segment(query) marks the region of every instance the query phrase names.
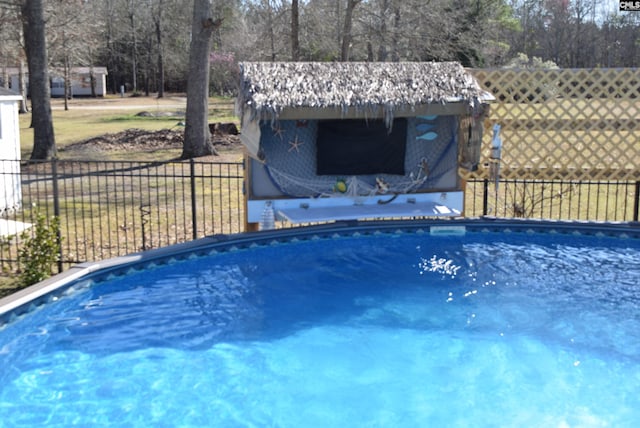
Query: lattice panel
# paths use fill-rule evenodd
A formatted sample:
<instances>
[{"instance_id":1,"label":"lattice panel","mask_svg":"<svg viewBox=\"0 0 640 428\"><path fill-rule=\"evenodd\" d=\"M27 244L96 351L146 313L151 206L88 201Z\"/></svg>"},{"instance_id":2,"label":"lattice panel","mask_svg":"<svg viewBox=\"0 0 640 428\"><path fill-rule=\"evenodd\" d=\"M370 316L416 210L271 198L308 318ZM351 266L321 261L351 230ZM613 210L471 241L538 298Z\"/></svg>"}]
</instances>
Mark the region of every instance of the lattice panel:
<instances>
[{"instance_id":1,"label":"lattice panel","mask_svg":"<svg viewBox=\"0 0 640 428\"><path fill-rule=\"evenodd\" d=\"M501 136L503 144L501 178L539 179L640 180L640 69L487 70L469 70L485 89L496 97L486 121L481 164L481 168L474 172L460 171L465 178L485 178L488 174L488 165L493 123L501 125Z\"/></svg>"}]
</instances>

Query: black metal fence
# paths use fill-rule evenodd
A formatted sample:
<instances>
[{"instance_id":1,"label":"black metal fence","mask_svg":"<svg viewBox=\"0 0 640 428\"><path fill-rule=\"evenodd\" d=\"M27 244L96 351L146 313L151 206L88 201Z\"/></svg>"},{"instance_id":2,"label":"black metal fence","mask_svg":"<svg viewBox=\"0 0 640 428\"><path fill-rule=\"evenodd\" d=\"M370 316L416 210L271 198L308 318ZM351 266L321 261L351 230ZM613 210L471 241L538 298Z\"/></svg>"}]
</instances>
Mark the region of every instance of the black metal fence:
<instances>
[{"instance_id":1,"label":"black metal fence","mask_svg":"<svg viewBox=\"0 0 640 428\"><path fill-rule=\"evenodd\" d=\"M498 184L485 180L470 181L467 186L465 214L474 216L483 215L511 218L529 218L563 220L604 221L638 221L640 206L640 181L612 180L608 181L562 180L501 180Z\"/></svg>"},{"instance_id":2,"label":"black metal fence","mask_svg":"<svg viewBox=\"0 0 640 428\"><path fill-rule=\"evenodd\" d=\"M59 270L79 262L99 260L186 241L209 235L235 233L244 231L243 163L215 163L192 160L161 162L52 160L54 161L21 163L14 161L1 161L0 182L0 203L4 199L0 246L0 265L6 273L17 269L17 254L21 244L19 224L33 224L38 215L59 217L61 248ZM568 181L504 180L497 185L486 180L469 181L466 188L465 215L603 221L638 221L640 181Z\"/></svg>"},{"instance_id":3,"label":"black metal fence","mask_svg":"<svg viewBox=\"0 0 640 428\"><path fill-rule=\"evenodd\" d=\"M32 224L39 214L49 219L56 215L60 220L61 259L59 270L78 262L98 260L178 243L213 234L236 233L244 229L244 204L242 195L243 163L217 163L192 161L149 162L123 161L54 161L22 163L17 180L15 169L6 168L0 175L0 186L4 180L6 196L16 188L15 183L19 179L21 196L21 208L6 207L3 221L9 222L0 250L0 262L4 271L15 269L21 236L13 234L11 228L22 223Z\"/></svg>"}]
</instances>

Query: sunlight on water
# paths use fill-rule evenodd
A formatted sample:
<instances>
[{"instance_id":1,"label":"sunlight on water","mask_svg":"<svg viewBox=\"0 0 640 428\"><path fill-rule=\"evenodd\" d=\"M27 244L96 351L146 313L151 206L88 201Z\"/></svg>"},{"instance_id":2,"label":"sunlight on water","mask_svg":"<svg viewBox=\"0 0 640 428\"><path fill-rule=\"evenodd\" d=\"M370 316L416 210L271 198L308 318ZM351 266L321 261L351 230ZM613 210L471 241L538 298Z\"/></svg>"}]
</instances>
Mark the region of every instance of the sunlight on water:
<instances>
[{"instance_id":1,"label":"sunlight on water","mask_svg":"<svg viewBox=\"0 0 640 428\"><path fill-rule=\"evenodd\" d=\"M419 264L422 273L428 272L439 273L455 278L460 267L455 265L452 260L448 260L444 258L439 258L434 254L430 259L426 259L422 258Z\"/></svg>"}]
</instances>

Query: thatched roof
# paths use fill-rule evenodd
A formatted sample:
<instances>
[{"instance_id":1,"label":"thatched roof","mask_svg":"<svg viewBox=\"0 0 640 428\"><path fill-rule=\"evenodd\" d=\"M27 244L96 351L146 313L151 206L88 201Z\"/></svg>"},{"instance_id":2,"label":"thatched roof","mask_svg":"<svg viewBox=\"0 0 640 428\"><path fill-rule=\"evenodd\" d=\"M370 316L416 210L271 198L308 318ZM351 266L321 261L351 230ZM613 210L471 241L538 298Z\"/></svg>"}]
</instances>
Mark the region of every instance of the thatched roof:
<instances>
[{"instance_id":1,"label":"thatched roof","mask_svg":"<svg viewBox=\"0 0 640 428\"><path fill-rule=\"evenodd\" d=\"M423 63L408 62L392 63L316 62L248 62L240 64L240 83L238 101L240 111L262 119L276 119L285 111L293 109L338 110L344 115L349 110L390 118L399 110L414 110L420 106L451 103L464 103L473 107L486 95L472 76L457 62Z\"/></svg>"}]
</instances>

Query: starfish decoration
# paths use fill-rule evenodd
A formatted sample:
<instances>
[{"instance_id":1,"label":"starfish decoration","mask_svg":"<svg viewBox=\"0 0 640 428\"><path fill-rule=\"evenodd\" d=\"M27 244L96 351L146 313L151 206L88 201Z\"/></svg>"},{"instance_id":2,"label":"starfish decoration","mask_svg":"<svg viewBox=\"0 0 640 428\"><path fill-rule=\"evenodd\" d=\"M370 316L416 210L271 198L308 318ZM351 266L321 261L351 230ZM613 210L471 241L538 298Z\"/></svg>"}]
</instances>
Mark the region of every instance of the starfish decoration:
<instances>
[{"instance_id":1,"label":"starfish decoration","mask_svg":"<svg viewBox=\"0 0 640 428\"><path fill-rule=\"evenodd\" d=\"M298 136L296 135L293 141L289 141L289 143L290 147L288 151L290 152L294 150L296 150L296 152L299 152L299 147L305 143L303 141L299 141Z\"/></svg>"},{"instance_id":2,"label":"starfish decoration","mask_svg":"<svg viewBox=\"0 0 640 428\"><path fill-rule=\"evenodd\" d=\"M283 139L283 135L285 132L284 128L283 130L279 125L275 125L271 127L275 137L279 137L281 141Z\"/></svg>"}]
</instances>

